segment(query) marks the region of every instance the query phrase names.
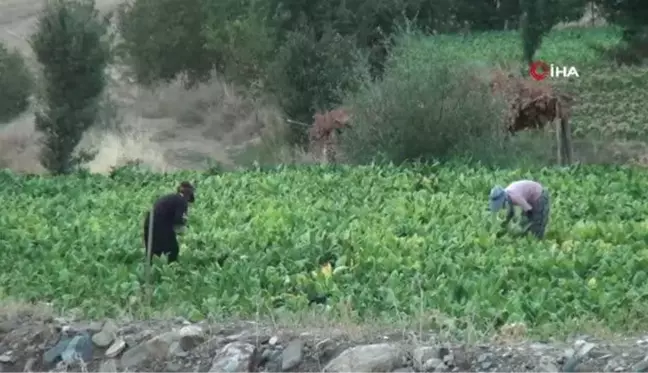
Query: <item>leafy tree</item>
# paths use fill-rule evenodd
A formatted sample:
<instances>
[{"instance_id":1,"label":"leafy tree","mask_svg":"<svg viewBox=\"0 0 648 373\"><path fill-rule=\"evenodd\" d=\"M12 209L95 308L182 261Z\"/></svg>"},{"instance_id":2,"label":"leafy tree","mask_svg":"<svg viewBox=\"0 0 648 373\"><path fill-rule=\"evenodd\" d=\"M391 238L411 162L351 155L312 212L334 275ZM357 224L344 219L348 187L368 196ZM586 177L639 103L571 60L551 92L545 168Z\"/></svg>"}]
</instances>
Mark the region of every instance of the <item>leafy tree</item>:
<instances>
[{"instance_id":1,"label":"leafy tree","mask_svg":"<svg viewBox=\"0 0 648 373\"><path fill-rule=\"evenodd\" d=\"M132 67L138 82L144 85L151 85L159 81L171 81L181 74L186 73L186 83L190 85L209 78L213 68L219 64L220 58L205 47L207 42L202 30L206 27L208 14L203 0L135 0L134 2L122 4L118 12L118 28L123 39L119 49Z\"/></svg>"},{"instance_id":2,"label":"leafy tree","mask_svg":"<svg viewBox=\"0 0 648 373\"><path fill-rule=\"evenodd\" d=\"M291 32L286 41L278 51L277 56L270 68L272 73L270 82L273 92L288 115L292 118L308 124L312 123L313 113L318 110L330 110L341 103L341 96L343 92L353 90L358 86L358 77L362 74L366 59L362 53L356 46L355 40L350 37L345 37L332 30L325 33L318 39L313 30L304 25L302 30ZM307 127L297 125L293 129L289 142L304 145L306 141Z\"/></svg>"},{"instance_id":3,"label":"leafy tree","mask_svg":"<svg viewBox=\"0 0 648 373\"><path fill-rule=\"evenodd\" d=\"M11 51L4 45L0 43L0 123L9 121L24 112L29 107L29 99L33 86L33 78L22 55L16 50Z\"/></svg>"},{"instance_id":4,"label":"leafy tree","mask_svg":"<svg viewBox=\"0 0 648 373\"><path fill-rule=\"evenodd\" d=\"M521 30L523 53L524 61L528 64L532 63L535 53L541 44L544 33L547 31L545 23L543 11L546 4L546 0L520 0L522 14L521 15Z\"/></svg>"},{"instance_id":5,"label":"leafy tree","mask_svg":"<svg viewBox=\"0 0 648 373\"><path fill-rule=\"evenodd\" d=\"M97 119L100 97L106 85L105 69L109 60L110 50L108 43L103 38L107 33L108 19L100 19L93 0L49 0L43 12L39 17L36 30L30 41L34 52L43 69L43 107L36 115L36 129L44 135L43 146L40 157L41 163L46 169L58 174L70 172L79 162L87 159L88 154L84 154L80 157L73 154L85 131L91 127Z\"/></svg>"},{"instance_id":6,"label":"leafy tree","mask_svg":"<svg viewBox=\"0 0 648 373\"><path fill-rule=\"evenodd\" d=\"M602 8L605 15L608 20L623 27L624 28L623 39L627 42L632 42L638 38L648 36L644 35L648 26L648 3L641 0L627 0L623 1L615 0L596 0L595 3Z\"/></svg>"}]
</instances>

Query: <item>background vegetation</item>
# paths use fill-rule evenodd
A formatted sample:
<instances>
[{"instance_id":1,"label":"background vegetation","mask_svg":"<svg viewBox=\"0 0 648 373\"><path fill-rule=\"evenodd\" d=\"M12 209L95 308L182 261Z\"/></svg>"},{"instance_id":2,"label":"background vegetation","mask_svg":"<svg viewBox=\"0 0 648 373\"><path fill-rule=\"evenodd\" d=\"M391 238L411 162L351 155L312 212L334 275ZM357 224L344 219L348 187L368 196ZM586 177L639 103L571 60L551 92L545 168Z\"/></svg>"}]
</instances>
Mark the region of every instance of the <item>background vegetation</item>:
<instances>
[{"instance_id":1,"label":"background vegetation","mask_svg":"<svg viewBox=\"0 0 648 373\"><path fill-rule=\"evenodd\" d=\"M347 152L347 161L364 162L379 158L396 161L466 156L486 162L503 162L501 145L491 147L472 145L497 128L495 114L499 109L482 98L461 98L463 92L482 92L483 81L476 82L474 77L498 68L525 73L525 63L536 58L580 68L582 77L563 87L576 95L578 102L573 114L577 136L577 155L587 161L604 146L631 148L627 141L642 141L646 126L640 122L645 68L620 66L640 66L646 56L645 6L638 2L528 0L438 2L418 1L303 1L256 0L215 2L204 0L135 0L123 4L115 15L117 38L110 56L130 67L138 84L148 87L181 78L189 89L215 75L238 86L246 95L277 103L286 118L292 119L290 128L264 129L276 143L278 131L283 143L303 149L307 142L306 130L315 111L332 109L341 105L362 106L359 125L345 140ZM552 161L551 142L542 136L530 139L523 136L507 146L507 151L519 154L518 160L532 159L541 164ZM92 0L51 0L67 11L70 37L88 32L83 16L73 10L82 7L95 8ZM556 24L578 20L585 12L603 15L612 26L600 28L571 28L556 30ZM23 93L31 85L7 81L15 97L7 100L6 118L26 108ZM92 71L98 78L109 56L75 62L74 71ZM81 120L63 112L73 123L87 122L63 137L79 138L97 115ZM79 140L71 140L57 155L49 154L46 158L72 159L70 153ZM49 40L54 49L66 50L66 36L62 34ZM622 104L611 104L623 84L631 91ZM23 63L13 62L15 79L25 75ZM103 39L83 47L106 51ZM65 99L71 107L77 102L70 90ZM98 97L104 89L97 85L90 97ZM97 13L91 15L97 25L103 24ZM400 139L391 144L384 140L392 136ZM70 127L62 120L54 128ZM68 165L55 170L59 173L72 168ZM379 102L386 105L376 114ZM469 131L455 130L470 127Z\"/></svg>"}]
</instances>

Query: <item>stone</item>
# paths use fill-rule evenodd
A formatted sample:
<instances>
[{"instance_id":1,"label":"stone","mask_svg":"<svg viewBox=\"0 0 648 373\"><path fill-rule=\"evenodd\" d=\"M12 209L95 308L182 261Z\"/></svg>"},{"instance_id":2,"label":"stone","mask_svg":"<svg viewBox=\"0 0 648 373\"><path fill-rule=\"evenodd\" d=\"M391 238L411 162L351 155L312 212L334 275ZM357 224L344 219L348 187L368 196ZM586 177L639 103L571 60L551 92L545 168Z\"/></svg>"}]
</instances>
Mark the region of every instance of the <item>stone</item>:
<instances>
[{"instance_id":1,"label":"stone","mask_svg":"<svg viewBox=\"0 0 648 373\"><path fill-rule=\"evenodd\" d=\"M106 373L115 373L118 371L117 366L117 362L113 359L109 359L102 362L99 369L99 372Z\"/></svg>"},{"instance_id":2,"label":"stone","mask_svg":"<svg viewBox=\"0 0 648 373\"><path fill-rule=\"evenodd\" d=\"M212 362L209 372L226 372L230 373L239 372L248 372L248 368L255 351L254 345L242 342L231 342L225 346L217 353Z\"/></svg>"},{"instance_id":3,"label":"stone","mask_svg":"<svg viewBox=\"0 0 648 373\"><path fill-rule=\"evenodd\" d=\"M304 342L299 339L294 339L288 343L282 354L282 371L288 371L298 366L302 362L303 354Z\"/></svg>"},{"instance_id":4,"label":"stone","mask_svg":"<svg viewBox=\"0 0 648 373\"><path fill-rule=\"evenodd\" d=\"M412 353L413 365L415 370L419 371L423 370L426 371L428 370L423 368L427 361L432 359L436 359L440 361L440 357L441 359L439 348L435 347L426 346L422 346L414 349Z\"/></svg>"},{"instance_id":5,"label":"stone","mask_svg":"<svg viewBox=\"0 0 648 373\"><path fill-rule=\"evenodd\" d=\"M111 358L113 358L117 356L125 349L127 345L125 341L123 339L119 338L117 338L107 350L105 353L106 357Z\"/></svg>"},{"instance_id":6,"label":"stone","mask_svg":"<svg viewBox=\"0 0 648 373\"><path fill-rule=\"evenodd\" d=\"M113 321L109 319L104 324L101 330L97 333L92 336L92 341L96 346L104 348L110 346L115 339L118 331L118 327Z\"/></svg>"},{"instance_id":7,"label":"stone","mask_svg":"<svg viewBox=\"0 0 648 373\"><path fill-rule=\"evenodd\" d=\"M332 359L335 355L338 347L336 343L333 339L328 338L318 342L315 346L315 350L318 356L317 356L320 361L328 361Z\"/></svg>"},{"instance_id":8,"label":"stone","mask_svg":"<svg viewBox=\"0 0 648 373\"><path fill-rule=\"evenodd\" d=\"M648 356L646 356L643 360L636 364L632 367L632 371L637 372L648 372Z\"/></svg>"},{"instance_id":9,"label":"stone","mask_svg":"<svg viewBox=\"0 0 648 373\"><path fill-rule=\"evenodd\" d=\"M170 348L173 343L179 341L180 337L179 333L171 331L173 332L167 332L152 338L145 342L141 343L134 347L125 351L121 358L121 366L127 368L134 367L150 359L162 360L170 354Z\"/></svg>"},{"instance_id":10,"label":"stone","mask_svg":"<svg viewBox=\"0 0 648 373\"><path fill-rule=\"evenodd\" d=\"M183 349L179 341L175 341L173 342L172 342L169 348L169 354L175 356L180 357L184 357L188 356L188 352Z\"/></svg>"},{"instance_id":11,"label":"stone","mask_svg":"<svg viewBox=\"0 0 648 373\"><path fill-rule=\"evenodd\" d=\"M130 368L135 367L147 360L149 357L149 352L146 343L142 343L138 345L125 351L120 360L120 365L125 368Z\"/></svg>"},{"instance_id":12,"label":"stone","mask_svg":"<svg viewBox=\"0 0 648 373\"><path fill-rule=\"evenodd\" d=\"M446 366L445 365L445 364L441 359L434 357L427 359L420 367L420 369L415 367L418 371L423 371L427 372L436 371L440 365Z\"/></svg>"},{"instance_id":13,"label":"stone","mask_svg":"<svg viewBox=\"0 0 648 373\"><path fill-rule=\"evenodd\" d=\"M83 333L83 334L75 336L66 347L60 356L63 361L68 364L76 362L80 359L85 362L91 362L93 355L93 347L91 338L88 333Z\"/></svg>"},{"instance_id":14,"label":"stone","mask_svg":"<svg viewBox=\"0 0 648 373\"><path fill-rule=\"evenodd\" d=\"M61 360L61 355L65 350L69 344L73 339L69 337L66 337L59 340L56 345L46 351L43 356L43 363L49 366L54 364Z\"/></svg>"},{"instance_id":15,"label":"stone","mask_svg":"<svg viewBox=\"0 0 648 373\"><path fill-rule=\"evenodd\" d=\"M581 358L583 358L587 356L592 350L596 345L594 343L586 342L582 344L578 350L577 355Z\"/></svg>"},{"instance_id":16,"label":"stone","mask_svg":"<svg viewBox=\"0 0 648 373\"><path fill-rule=\"evenodd\" d=\"M172 362L168 362L166 366L166 370L169 372L179 372L183 370L183 369L182 365Z\"/></svg>"},{"instance_id":17,"label":"stone","mask_svg":"<svg viewBox=\"0 0 648 373\"><path fill-rule=\"evenodd\" d=\"M388 343L383 343L379 344L363 345L350 348L329 362L324 368L323 372L389 372L399 367L404 358L404 352L400 346Z\"/></svg>"},{"instance_id":18,"label":"stone","mask_svg":"<svg viewBox=\"0 0 648 373\"><path fill-rule=\"evenodd\" d=\"M185 351L189 351L191 350L205 341L205 337L203 329L199 326L195 325L188 325L181 328L179 332L180 338L179 343L181 348Z\"/></svg>"},{"instance_id":19,"label":"stone","mask_svg":"<svg viewBox=\"0 0 648 373\"><path fill-rule=\"evenodd\" d=\"M1 355L0 356L0 363L11 364L15 362L15 359L12 351L8 351Z\"/></svg>"},{"instance_id":20,"label":"stone","mask_svg":"<svg viewBox=\"0 0 648 373\"><path fill-rule=\"evenodd\" d=\"M434 372L448 372L450 371L450 367L444 363L442 362L441 362L434 368Z\"/></svg>"},{"instance_id":21,"label":"stone","mask_svg":"<svg viewBox=\"0 0 648 373\"><path fill-rule=\"evenodd\" d=\"M548 356L542 356L534 370L534 371L539 373L541 372L545 372L549 373L558 372L560 371L558 367L553 363L553 359Z\"/></svg>"},{"instance_id":22,"label":"stone","mask_svg":"<svg viewBox=\"0 0 648 373\"><path fill-rule=\"evenodd\" d=\"M393 370L392 373L415 373L415 370L411 368L400 368Z\"/></svg>"}]
</instances>

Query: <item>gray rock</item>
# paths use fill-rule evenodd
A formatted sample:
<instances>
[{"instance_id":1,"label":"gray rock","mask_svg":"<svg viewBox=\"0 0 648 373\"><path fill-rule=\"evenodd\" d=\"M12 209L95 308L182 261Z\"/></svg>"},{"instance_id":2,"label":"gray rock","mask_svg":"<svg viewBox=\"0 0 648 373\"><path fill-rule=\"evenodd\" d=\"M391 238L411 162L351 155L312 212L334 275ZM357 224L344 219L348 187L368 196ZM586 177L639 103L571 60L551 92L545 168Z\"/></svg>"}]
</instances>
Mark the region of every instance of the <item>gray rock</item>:
<instances>
[{"instance_id":1,"label":"gray rock","mask_svg":"<svg viewBox=\"0 0 648 373\"><path fill-rule=\"evenodd\" d=\"M97 321L92 321L94 322L91 322L87 325L86 330L92 333L96 333L102 330L103 329L103 325L102 323Z\"/></svg>"},{"instance_id":2,"label":"gray rock","mask_svg":"<svg viewBox=\"0 0 648 373\"><path fill-rule=\"evenodd\" d=\"M8 351L1 355L0 356L0 363L11 364L12 364L15 362L15 358L12 351Z\"/></svg>"},{"instance_id":3,"label":"gray rock","mask_svg":"<svg viewBox=\"0 0 648 373\"><path fill-rule=\"evenodd\" d=\"M109 359L102 362L99 369L99 372L106 373L116 373L117 371L117 362L113 359Z\"/></svg>"},{"instance_id":4,"label":"gray rock","mask_svg":"<svg viewBox=\"0 0 648 373\"><path fill-rule=\"evenodd\" d=\"M546 372L551 373L560 371L558 367L553 363L552 359L548 356L542 356L534 370L536 372Z\"/></svg>"},{"instance_id":5,"label":"gray rock","mask_svg":"<svg viewBox=\"0 0 648 373\"><path fill-rule=\"evenodd\" d=\"M118 327L113 321L109 319L104 324L101 330L97 333L92 336L92 341L96 346L104 348L110 346L115 339L118 331Z\"/></svg>"},{"instance_id":6,"label":"gray rock","mask_svg":"<svg viewBox=\"0 0 648 373\"><path fill-rule=\"evenodd\" d=\"M61 360L61 355L65 350L72 340L73 339L69 337L64 337L66 338L61 338L57 344L45 352L43 356L43 360L45 364L49 366L56 363L56 362Z\"/></svg>"},{"instance_id":7,"label":"gray rock","mask_svg":"<svg viewBox=\"0 0 648 373\"><path fill-rule=\"evenodd\" d=\"M487 370L491 368L493 364L492 360L493 356L492 353L483 353L482 355L481 353L477 360L482 370Z\"/></svg>"},{"instance_id":8,"label":"gray rock","mask_svg":"<svg viewBox=\"0 0 648 373\"><path fill-rule=\"evenodd\" d=\"M585 342L581 344L579 350L578 348L577 356L581 357L582 358L586 357L592 350L596 345L593 343L587 342Z\"/></svg>"},{"instance_id":9,"label":"gray rock","mask_svg":"<svg viewBox=\"0 0 648 373\"><path fill-rule=\"evenodd\" d=\"M404 356L404 352L400 346L388 343L363 345L347 349L341 354L328 363L324 369L324 372L349 372L353 371L360 372L390 372L400 366Z\"/></svg>"},{"instance_id":10,"label":"gray rock","mask_svg":"<svg viewBox=\"0 0 648 373\"><path fill-rule=\"evenodd\" d=\"M180 337L178 333L174 332L168 332L152 338L145 342L139 344L131 349L125 351L121 358L121 366L126 368L135 367L142 363L151 359L155 359L160 360L166 358L170 353L170 349L173 342L179 341Z\"/></svg>"},{"instance_id":11,"label":"gray rock","mask_svg":"<svg viewBox=\"0 0 648 373\"><path fill-rule=\"evenodd\" d=\"M93 355L93 347L90 335L87 333L83 333L83 334L75 336L66 347L60 356L63 361L68 364L76 362L80 360L87 362L91 362Z\"/></svg>"},{"instance_id":12,"label":"gray rock","mask_svg":"<svg viewBox=\"0 0 648 373\"><path fill-rule=\"evenodd\" d=\"M35 365L36 361L36 359L34 358L29 358L26 362L24 368L23 367L23 372L32 372L33 370L33 366Z\"/></svg>"},{"instance_id":13,"label":"gray rock","mask_svg":"<svg viewBox=\"0 0 648 373\"><path fill-rule=\"evenodd\" d=\"M255 348L252 344L240 342L231 342L222 348L213 359L209 372L226 372L230 373L239 372L247 372L252 358L255 352Z\"/></svg>"},{"instance_id":14,"label":"gray rock","mask_svg":"<svg viewBox=\"0 0 648 373\"><path fill-rule=\"evenodd\" d=\"M117 356L125 349L127 345L125 341L123 339L119 338L113 342L113 344L106 350L105 354L107 358L113 358Z\"/></svg>"},{"instance_id":15,"label":"gray rock","mask_svg":"<svg viewBox=\"0 0 648 373\"><path fill-rule=\"evenodd\" d=\"M455 363L455 357L453 353L449 353L442 357L443 362L449 367L454 367Z\"/></svg>"},{"instance_id":16,"label":"gray rock","mask_svg":"<svg viewBox=\"0 0 648 373\"><path fill-rule=\"evenodd\" d=\"M439 348L435 347L425 346L421 346L423 347L418 347L413 350L412 354L414 369L418 371L427 371L424 366L428 360L435 359L441 361L441 356Z\"/></svg>"},{"instance_id":17,"label":"gray rock","mask_svg":"<svg viewBox=\"0 0 648 373\"><path fill-rule=\"evenodd\" d=\"M283 351L282 356L282 371L288 371L298 366L302 362L303 354L304 342L299 339L291 340Z\"/></svg>"},{"instance_id":18,"label":"gray rock","mask_svg":"<svg viewBox=\"0 0 648 373\"><path fill-rule=\"evenodd\" d=\"M168 362L170 363L167 363L166 370L169 372L178 372L183 370L183 369L182 365L177 363L172 362Z\"/></svg>"},{"instance_id":19,"label":"gray rock","mask_svg":"<svg viewBox=\"0 0 648 373\"><path fill-rule=\"evenodd\" d=\"M407 367L408 368L400 368L396 369L391 373L415 373L415 370Z\"/></svg>"},{"instance_id":20,"label":"gray rock","mask_svg":"<svg viewBox=\"0 0 648 373\"><path fill-rule=\"evenodd\" d=\"M179 332L180 338L179 343L181 348L185 351L189 351L191 350L205 341L205 337L203 329L199 326L195 325L188 325L181 328Z\"/></svg>"},{"instance_id":21,"label":"gray rock","mask_svg":"<svg viewBox=\"0 0 648 373\"><path fill-rule=\"evenodd\" d=\"M632 367L632 371L637 372L648 372L648 356L647 356L640 362L636 364Z\"/></svg>"},{"instance_id":22,"label":"gray rock","mask_svg":"<svg viewBox=\"0 0 648 373\"><path fill-rule=\"evenodd\" d=\"M120 365L125 368L130 368L135 367L145 361L149 358L149 351L146 343L142 343L134 347L125 351L120 360Z\"/></svg>"},{"instance_id":23,"label":"gray rock","mask_svg":"<svg viewBox=\"0 0 648 373\"><path fill-rule=\"evenodd\" d=\"M434 357L432 357L424 362L420 368L421 369L414 367L419 371L423 371L428 372L437 371L438 367L441 365L445 366L445 364L441 359Z\"/></svg>"},{"instance_id":24,"label":"gray rock","mask_svg":"<svg viewBox=\"0 0 648 373\"><path fill-rule=\"evenodd\" d=\"M329 338L319 341L315 346L315 350L317 354L317 358L321 361L328 361L334 357L337 349L337 345L335 341Z\"/></svg>"},{"instance_id":25,"label":"gray rock","mask_svg":"<svg viewBox=\"0 0 648 373\"><path fill-rule=\"evenodd\" d=\"M451 370L449 366L442 362L441 362L434 368L434 372L448 372Z\"/></svg>"},{"instance_id":26,"label":"gray rock","mask_svg":"<svg viewBox=\"0 0 648 373\"><path fill-rule=\"evenodd\" d=\"M183 349L179 341L175 341L173 342L172 342L169 348L169 354L175 356L180 357L184 357L188 356L188 352Z\"/></svg>"},{"instance_id":27,"label":"gray rock","mask_svg":"<svg viewBox=\"0 0 648 373\"><path fill-rule=\"evenodd\" d=\"M264 371L269 372L282 372L282 363L283 365L282 356L283 352L280 350L267 349L263 351L261 360L264 362Z\"/></svg>"},{"instance_id":28,"label":"gray rock","mask_svg":"<svg viewBox=\"0 0 648 373\"><path fill-rule=\"evenodd\" d=\"M159 335L150 339L145 343L149 346L149 350L151 350L156 357L163 358L170 354L171 347L174 342L178 342L180 339L180 334L174 331L170 331Z\"/></svg>"}]
</instances>

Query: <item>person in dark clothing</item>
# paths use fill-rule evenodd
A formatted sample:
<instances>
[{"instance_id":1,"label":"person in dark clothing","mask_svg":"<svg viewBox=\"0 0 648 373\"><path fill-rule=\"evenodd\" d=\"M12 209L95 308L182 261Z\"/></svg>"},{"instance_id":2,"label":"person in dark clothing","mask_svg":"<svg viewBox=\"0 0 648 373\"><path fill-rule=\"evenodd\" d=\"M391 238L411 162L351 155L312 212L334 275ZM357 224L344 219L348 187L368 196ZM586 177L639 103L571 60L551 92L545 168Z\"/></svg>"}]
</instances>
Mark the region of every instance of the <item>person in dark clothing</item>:
<instances>
[{"instance_id":1,"label":"person in dark clothing","mask_svg":"<svg viewBox=\"0 0 648 373\"><path fill-rule=\"evenodd\" d=\"M176 229L181 229L185 227L189 203L195 202L194 187L187 181L181 183L177 189L177 193L166 195L159 198L154 204L153 209L153 220L151 250L151 257L147 257L150 263L153 255L157 256L166 255L169 263L177 261L179 250L179 246L176 234ZM146 213L144 225L144 242L145 252L148 254L150 219L151 210Z\"/></svg>"}]
</instances>

